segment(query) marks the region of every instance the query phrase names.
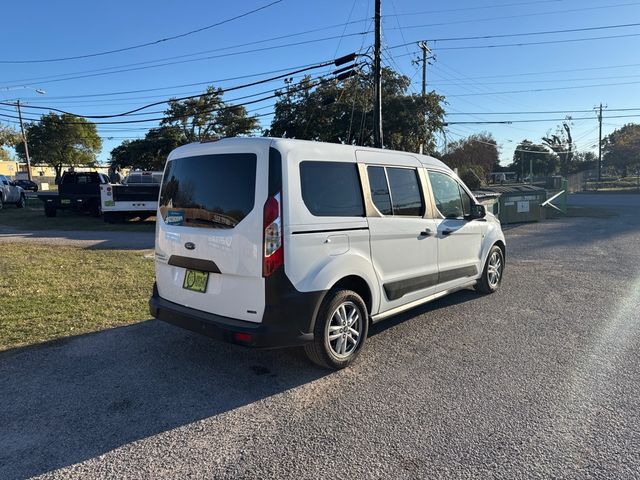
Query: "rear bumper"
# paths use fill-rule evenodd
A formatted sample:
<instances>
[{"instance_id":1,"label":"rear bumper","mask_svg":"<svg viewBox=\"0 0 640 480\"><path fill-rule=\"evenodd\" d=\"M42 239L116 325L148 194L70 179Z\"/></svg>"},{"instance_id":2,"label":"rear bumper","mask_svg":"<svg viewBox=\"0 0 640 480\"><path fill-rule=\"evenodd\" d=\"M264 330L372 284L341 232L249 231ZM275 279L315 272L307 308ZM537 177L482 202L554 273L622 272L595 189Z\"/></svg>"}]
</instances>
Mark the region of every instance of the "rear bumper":
<instances>
[{"instance_id":1,"label":"rear bumper","mask_svg":"<svg viewBox=\"0 0 640 480\"><path fill-rule=\"evenodd\" d=\"M155 318L198 333L223 341L256 348L272 348L296 346L300 346L313 341L313 317L309 316L308 320L304 321L301 328L300 317L304 318L304 313L299 311L295 318L290 321L283 315L285 311L275 312L266 310L262 323L257 323L234 319L198 310L174 303L160 297L155 283L153 293L149 301L150 314ZM312 306L315 314L316 301L312 301Z\"/></svg>"}]
</instances>

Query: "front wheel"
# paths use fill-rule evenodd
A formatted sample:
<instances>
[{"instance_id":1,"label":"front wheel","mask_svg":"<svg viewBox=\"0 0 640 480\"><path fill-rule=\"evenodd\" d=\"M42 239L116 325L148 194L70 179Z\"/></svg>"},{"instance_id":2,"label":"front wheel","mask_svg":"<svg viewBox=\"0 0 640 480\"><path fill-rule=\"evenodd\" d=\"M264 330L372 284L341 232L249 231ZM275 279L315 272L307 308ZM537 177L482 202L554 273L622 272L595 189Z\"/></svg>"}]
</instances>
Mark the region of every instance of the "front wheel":
<instances>
[{"instance_id":1,"label":"front wheel","mask_svg":"<svg viewBox=\"0 0 640 480\"><path fill-rule=\"evenodd\" d=\"M21 199L17 202L16 203L16 207L19 208L24 208L26 204L26 199L25 195L21 195L20 198Z\"/></svg>"},{"instance_id":2,"label":"front wheel","mask_svg":"<svg viewBox=\"0 0 640 480\"><path fill-rule=\"evenodd\" d=\"M321 306L315 324L313 342L305 346L305 352L311 361L322 367L335 370L344 368L351 364L358 356L365 342L368 332L368 315L366 305L358 294L350 290L336 290L328 293Z\"/></svg>"},{"instance_id":3,"label":"front wheel","mask_svg":"<svg viewBox=\"0 0 640 480\"><path fill-rule=\"evenodd\" d=\"M501 249L496 245L494 245L489 252L485 266L481 277L474 288L481 293L488 294L495 292L498 288L502 280L504 268L504 255Z\"/></svg>"}]
</instances>

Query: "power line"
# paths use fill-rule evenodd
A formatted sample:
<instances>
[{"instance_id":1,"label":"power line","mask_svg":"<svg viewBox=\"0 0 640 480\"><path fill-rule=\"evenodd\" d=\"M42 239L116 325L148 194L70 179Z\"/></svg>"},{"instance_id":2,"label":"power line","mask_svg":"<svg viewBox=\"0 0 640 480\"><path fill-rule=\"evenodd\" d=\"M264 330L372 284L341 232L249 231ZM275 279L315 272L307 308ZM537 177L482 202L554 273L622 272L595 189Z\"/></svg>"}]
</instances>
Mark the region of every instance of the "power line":
<instances>
[{"instance_id":1,"label":"power line","mask_svg":"<svg viewBox=\"0 0 640 480\"><path fill-rule=\"evenodd\" d=\"M471 7L456 8L450 9L432 10L426 11L410 12L395 14L397 16L410 16L428 14L446 13L455 12L475 10L485 10L489 8L500 8L518 6L536 5L548 3L558 3L564 0L535 0L537 1L532 1L504 4L494 4Z\"/></svg>"},{"instance_id":2,"label":"power line","mask_svg":"<svg viewBox=\"0 0 640 480\"><path fill-rule=\"evenodd\" d=\"M284 0L275 0L270 3L241 14L210 25L186 32L144 43L116 49L94 53L81 55L46 59L16 60L0 60L0 64L19 64L42 63L59 62L63 61L83 59L123 52L159 44L188 36L225 24L263 10L282 2Z\"/></svg>"},{"instance_id":3,"label":"power line","mask_svg":"<svg viewBox=\"0 0 640 480\"><path fill-rule=\"evenodd\" d=\"M588 113L593 112L593 109L583 110L574 110L569 109L565 110L539 111L528 111L506 112L463 112L447 113L447 115L513 115L536 114L551 114L574 113ZM640 111L640 107L635 108L630 108L608 109L608 111L620 112L629 111Z\"/></svg>"},{"instance_id":4,"label":"power line","mask_svg":"<svg viewBox=\"0 0 640 480\"><path fill-rule=\"evenodd\" d=\"M507 85L530 84L546 83L571 82L601 80L621 79L636 78L640 77L640 74L635 74L633 75L601 76L602 77L588 77L588 76L577 78L550 79L546 79L519 81L493 82L482 82L482 85ZM438 85L455 85L451 82L434 82Z\"/></svg>"},{"instance_id":5,"label":"power line","mask_svg":"<svg viewBox=\"0 0 640 480\"><path fill-rule=\"evenodd\" d=\"M533 92L554 91L575 89L590 88L606 86L613 86L628 85L639 84L640 80L635 82L629 82L607 83L595 84L576 86L555 87L547 88L531 89L521 90L517 90L498 92L485 92L481 95L501 95L505 94L528 93ZM460 97L480 95L475 93L473 94L460 94L448 95L448 97Z\"/></svg>"},{"instance_id":6,"label":"power line","mask_svg":"<svg viewBox=\"0 0 640 480\"><path fill-rule=\"evenodd\" d=\"M469 125L500 124L523 123L552 122L557 122L566 121L566 118L549 118L545 119L519 119L515 120L477 121L463 121L445 122L445 125ZM621 118L635 118L640 117L640 114L636 114L632 115L621 115L607 116L608 119ZM578 120L589 119L592 117L584 117L586 118L575 119Z\"/></svg>"},{"instance_id":7,"label":"power line","mask_svg":"<svg viewBox=\"0 0 640 480\"><path fill-rule=\"evenodd\" d=\"M180 101L210 96L218 96L227 92L262 84L278 79L284 78L293 75L334 64L338 65L341 59L326 61L322 63L282 74L272 77L236 86L223 89L218 89L213 92L208 92L175 98L171 98L156 102L153 102L128 111L116 114L104 115L81 115L52 107L31 105L24 108L54 111L65 114L88 119L103 119L127 116L156 105L161 105L171 101ZM4 102L0 102L0 105L12 106L12 103ZM353 54L346 56L355 58L357 54Z\"/></svg>"},{"instance_id":8,"label":"power line","mask_svg":"<svg viewBox=\"0 0 640 480\"><path fill-rule=\"evenodd\" d=\"M640 36L640 33L634 33L632 34L627 34L592 37L569 39L532 42L527 42L504 44L482 45L475 45L452 47L440 47L434 46L434 49L439 51L450 50L463 50L476 49L491 48L516 47L542 45L553 44L572 43L584 41L588 41L634 37Z\"/></svg>"},{"instance_id":9,"label":"power line","mask_svg":"<svg viewBox=\"0 0 640 480\"><path fill-rule=\"evenodd\" d=\"M38 83L46 84L51 83L91 77L107 75L132 71L143 70L171 65L188 63L214 59L238 55L248 54L271 50L322 42L340 38L340 36L334 36L316 39L290 43L253 49L210 56L193 59L162 63L154 65L148 65L134 68L130 68L106 72L75 76L51 80L39 81ZM345 37L352 36L363 36L368 34L368 32L361 32L346 34ZM25 84L21 84L0 88L11 88L15 86L22 86ZM35 82L36 79L28 79Z\"/></svg>"},{"instance_id":10,"label":"power line","mask_svg":"<svg viewBox=\"0 0 640 480\"><path fill-rule=\"evenodd\" d=\"M105 122L92 122L93 124L98 125L128 124L174 120L182 118L189 118L191 114L185 115L178 115L166 117L162 117L134 120L107 121ZM280 93L275 94L255 100L233 105L227 105L222 107L204 110L197 113L203 114L226 110L257 103L270 99L280 97ZM331 81L335 81L337 77L317 79L316 84L302 86L295 89L290 89L289 92L295 92L303 90L306 88L314 88ZM96 118L96 116L89 116L78 115L56 109L48 109L51 111L56 111L75 116L79 118ZM114 116L97 116L99 118L111 118L123 115L119 114ZM0 117L16 118L17 117L0 113ZM63 122L66 124L83 124L86 122ZM29 108L47 109L47 107L38 107L30 106ZM28 118L27 121L39 121L39 119ZM0 104L7 105L14 105L6 102L0 102Z\"/></svg>"},{"instance_id":11,"label":"power line","mask_svg":"<svg viewBox=\"0 0 640 480\"><path fill-rule=\"evenodd\" d=\"M426 24L405 26L404 29L413 29L429 27L445 26L469 23L475 23L486 21L490 21L510 19L537 16L556 15L566 13L571 13L592 10L605 9L609 10L613 8L619 7L634 6L639 4L640 2L633 2L631 3L625 3L592 7L586 7L562 10L540 11L530 13L484 18L475 18L468 20L462 20L442 22ZM401 14L402 15L420 15L420 12ZM539 4L544 2L535 2Z\"/></svg>"},{"instance_id":12,"label":"power line","mask_svg":"<svg viewBox=\"0 0 640 480\"><path fill-rule=\"evenodd\" d=\"M56 96L47 96L45 101L55 100L112 96L139 93L167 90L175 88L182 88L194 86L209 85L229 81L256 77L289 71L309 67L315 65L320 62L312 63L263 72L238 76L224 78L192 83L145 89L102 93L78 95ZM24 100L43 99L40 97L23 97ZM116 100L123 100L131 98L115 99Z\"/></svg>"}]
</instances>

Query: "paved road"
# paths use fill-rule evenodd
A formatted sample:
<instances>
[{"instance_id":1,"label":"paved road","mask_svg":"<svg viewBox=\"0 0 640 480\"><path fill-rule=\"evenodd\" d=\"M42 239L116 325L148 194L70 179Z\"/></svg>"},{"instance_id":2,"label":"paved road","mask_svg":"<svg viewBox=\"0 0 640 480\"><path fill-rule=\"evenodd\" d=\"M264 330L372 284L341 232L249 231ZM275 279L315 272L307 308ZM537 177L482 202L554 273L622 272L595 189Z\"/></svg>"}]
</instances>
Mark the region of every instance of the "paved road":
<instances>
[{"instance_id":1,"label":"paved road","mask_svg":"<svg viewBox=\"0 0 640 480\"><path fill-rule=\"evenodd\" d=\"M377 326L356 366L333 374L314 368L296 351L251 351L224 344L154 321L0 354L0 479L22 478L42 474L42 478L407 478L640 478L640 215L632 207L611 219L570 218L508 229L507 275L501 291L485 298L467 290Z\"/></svg>"},{"instance_id":2,"label":"paved road","mask_svg":"<svg viewBox=\"0 0 640 480\"><path fill-rule=\"evenodd\" d=\"M154 232L99 231L74 231L56 230L24 231L9 227L0 226L0 244L4 243L27 242L52 245L65 245L96 249L120 249L133 250L154 249Z\"/></svg>"}]
</instances>

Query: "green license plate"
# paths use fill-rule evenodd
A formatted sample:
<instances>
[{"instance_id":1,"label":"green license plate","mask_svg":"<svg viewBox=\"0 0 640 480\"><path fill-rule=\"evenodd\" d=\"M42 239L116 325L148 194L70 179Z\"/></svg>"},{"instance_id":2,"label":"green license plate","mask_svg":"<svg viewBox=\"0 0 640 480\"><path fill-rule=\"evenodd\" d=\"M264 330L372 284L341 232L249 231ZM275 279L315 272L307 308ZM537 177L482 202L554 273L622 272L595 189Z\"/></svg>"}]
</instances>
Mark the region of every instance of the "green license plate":
<instances>
[{"instance_id":1,"label":"green license plate","mask_svg":"<svg viewBox=\"0 0 640 480\"><path fill-rule=\"evenodd\" d=\"M188 290L197 291L195 292L205 293L206 291L209 273L205 272L190 270L186 270L183 283L183 288Z\"/></svg>"},{"instance_id":2,"label":"green license plate","mask_svg":"<svg viewBox=\"0 0 640 480\"><path fill-rule=\"evenodd\" d=\"M105 206L115 206L115 201L111 200L107 200L106 202L105 200Z\"/></svg>"},{"instance_id":3,"label":"green license plate","mask_svg":"<svg viewBox=\"0 0 640 480\"><path fill-rule=\"evenodd\" d=\"M61 199L61 204L69 204L71 203L70 199Z\"/></svg>"}]
</instances>

